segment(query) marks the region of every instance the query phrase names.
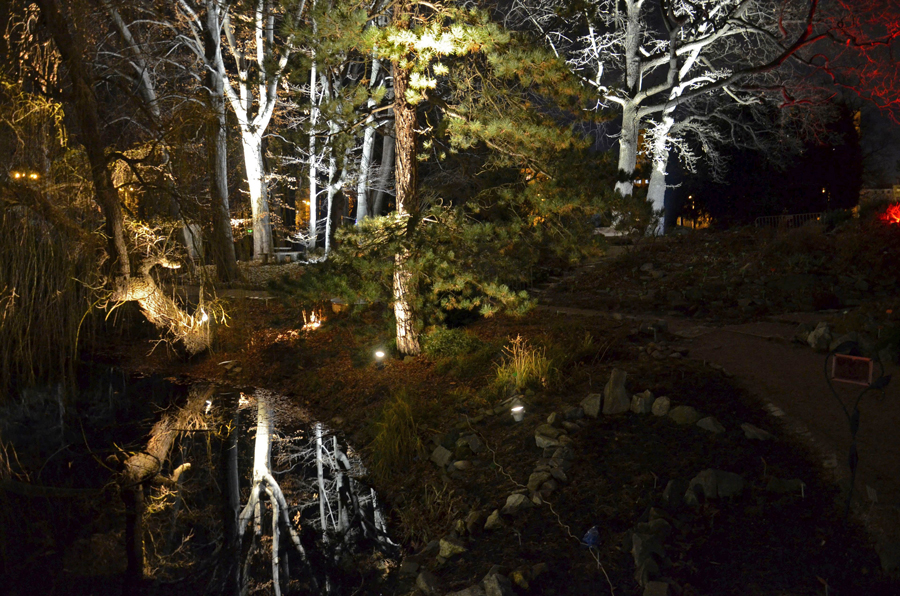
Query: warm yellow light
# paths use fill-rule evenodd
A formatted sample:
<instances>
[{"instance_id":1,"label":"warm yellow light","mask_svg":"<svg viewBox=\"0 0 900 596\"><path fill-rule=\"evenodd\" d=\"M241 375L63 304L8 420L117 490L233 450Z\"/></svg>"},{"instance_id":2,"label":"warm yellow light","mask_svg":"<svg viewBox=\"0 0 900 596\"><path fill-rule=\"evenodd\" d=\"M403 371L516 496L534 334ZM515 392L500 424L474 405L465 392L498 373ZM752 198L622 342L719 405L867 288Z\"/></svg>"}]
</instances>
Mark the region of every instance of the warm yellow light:
<instances>
[{"instance_id":1,"label":"warm yellow light","mask_svg":"<svg viewBox=\"0 0 900 596\"><path fill-rule=\"evenodd\" d=\"M18 179L21 178L22 174L19 172L13 172L14 178Z\"/></svg>"},{"instance_id":2,"label":"warm yellow light","mask_svg":"<svg viewBox=\"0 0 900 596\"><path fill-rule=\"evenodd\" d=\"M40 176L36 173L31 173L29 176L29 178L34 179L36 179Z\"/></svg>"},{"instance_id":3,"label":"warm yellow light","mask_svg":"<svg viewBox=\"0 0 900 596\"><path fill-rule=\"evenodd\" d=\"M201 324L207 322L208 320L208 315L204 312L206 311L201 310L201 315L200 322Z\"/></svg>"},{"instance_id":4,"label":"warm yellow light","mask_svg":"<svg viewBox=\"0 0 900 596\"><path fill-rule=\"evenodd\" d=\"M376 358L380 359L384 358L385 354L383 351L379 350L375 352L375 354Z\"/></svg>"}]
</instances>

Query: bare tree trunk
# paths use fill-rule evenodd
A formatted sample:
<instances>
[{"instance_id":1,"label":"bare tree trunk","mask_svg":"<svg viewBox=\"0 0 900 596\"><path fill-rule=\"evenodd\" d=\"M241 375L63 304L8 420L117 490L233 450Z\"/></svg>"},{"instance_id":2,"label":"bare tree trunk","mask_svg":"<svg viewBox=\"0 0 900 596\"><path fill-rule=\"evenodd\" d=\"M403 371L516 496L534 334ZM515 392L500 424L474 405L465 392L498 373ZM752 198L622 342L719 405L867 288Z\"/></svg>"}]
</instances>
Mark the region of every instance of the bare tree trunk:
<instances>
[{"instance_id":1,"label":"bare tree trunk","mask_svg":"<svg viewBox=\"0 0 900 596\"><path fill-rule=\"evenodd\" d=\"M385 199L394 166L395 148L395 140L392 135L386 134L383 139L381 164L379 170L376 194L373 203L373 216L379 216L384 215L386 210Z\"/></svg>"},{"instance_id":2,"label":"bare tree trunk","mask_svg":"<svg viewBox=\"0 0 900 596\"><path fill-rule=\"evenodd\" d=\"M316 128L319 116L319 110L317 88L318 84L317 63L313 55L310 77L310 103L311 107L310 120L309 151L309 242L308 247L310 251L315 249L317 240L318 210L317 200L318 190L318 170ZM313 31L315 32L316 26L313 20Z\"/></svg>"},{"instance_id":3,"label":"bare tree trunk","mask_svg":"<svg viewBox=\"0 0 900 596\"><path fill-rule=\"evenodd\" d=\"M370 114L367 118L362 147L357 188L357 197L356 224L370 216L368 193L369 187L368 183L375 140L374 114ZM373 87L380 71L380 60L373 58L370 80L370 87ZM373 109L376 104L371 97L367 102L368 109Z\"/></svg>"},{"instance_id":4,"label":"bare tree trunk","mask_svg":"<svg viewBox=\"0 0 900 596\"><path fill-rule=\"evenodd\" d=\"M621 133L619 139L619 147L618 170L619 174L626 173L629 178L623 181L618 181L615 186L615 190L624 197L633 193L633 179L637 158L639 134L639 119L637 113L637 106L627 102L623 108Z\"/></svg>"},{"instance_id":5,"label":"bare tree trunk","mask_svg":"<svg viewBox=\"0 0 900 596\"><path fill-rule=\"evenodd\" d=\"M236 262L232 232L227 180L228 176L227 162L226 111L224 84L224 69L215 66L222 64L221 57L220 20L216 0L207 0L207 9L203 28L206 68L206 79L207 99L210 112L210 117L207 126L207 147L210 197L213 221L213 258L216 265L218 278L225 283L238 279L239 274Z\"/></svg>"}]
</instances>

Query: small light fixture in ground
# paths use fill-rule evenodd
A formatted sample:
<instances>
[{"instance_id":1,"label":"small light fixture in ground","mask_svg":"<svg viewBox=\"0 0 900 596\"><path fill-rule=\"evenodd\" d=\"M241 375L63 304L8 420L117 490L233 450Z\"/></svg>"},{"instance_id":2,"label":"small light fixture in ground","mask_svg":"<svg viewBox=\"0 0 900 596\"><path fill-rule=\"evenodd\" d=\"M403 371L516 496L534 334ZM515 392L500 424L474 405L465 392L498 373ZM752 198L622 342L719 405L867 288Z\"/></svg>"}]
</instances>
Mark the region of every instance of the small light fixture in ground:
<instances>
[{"instance_id":1,"label":"small light fixture in ground","mask_svg":"<svg viewBox=\"0 0 900 596\"><path fill-rule=\"evenodd\" d=\"M386 355L384 351L379 349L375 351L375 366L380 369L384 367L384 359Z\"/></svg>"},{"instance_id":2,"label":"small light fixture in ground","mask_svg":"<svg viewBox=\"0 0 900 596\"><path fill-rule=\"evenodd\" d=\"M511 413L513 418L515 422L520 422L523 420L525 411L524 404L518 399L514 399L512 402Z\"/></svg>"}]
</instances>

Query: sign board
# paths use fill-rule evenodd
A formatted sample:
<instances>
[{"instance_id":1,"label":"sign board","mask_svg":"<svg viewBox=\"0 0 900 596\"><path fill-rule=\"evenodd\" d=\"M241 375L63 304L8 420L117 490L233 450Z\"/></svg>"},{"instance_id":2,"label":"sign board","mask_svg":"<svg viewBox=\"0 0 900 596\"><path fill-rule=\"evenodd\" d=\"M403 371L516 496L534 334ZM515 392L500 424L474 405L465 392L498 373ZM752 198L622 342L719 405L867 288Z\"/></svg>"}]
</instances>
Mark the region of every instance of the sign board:
<instances>
[{"instance_id":1,"label":"sign board","mask_svg":"<svg viewBox=\"0 0 900 596\"><path fill-rule=\"evenodd\" d=\"M873 361L869 358L838 354L834 354L832 361L831 379L835 381L847 383L867 386L872 383L873 370Z\"/></svg>"}]
</instances>

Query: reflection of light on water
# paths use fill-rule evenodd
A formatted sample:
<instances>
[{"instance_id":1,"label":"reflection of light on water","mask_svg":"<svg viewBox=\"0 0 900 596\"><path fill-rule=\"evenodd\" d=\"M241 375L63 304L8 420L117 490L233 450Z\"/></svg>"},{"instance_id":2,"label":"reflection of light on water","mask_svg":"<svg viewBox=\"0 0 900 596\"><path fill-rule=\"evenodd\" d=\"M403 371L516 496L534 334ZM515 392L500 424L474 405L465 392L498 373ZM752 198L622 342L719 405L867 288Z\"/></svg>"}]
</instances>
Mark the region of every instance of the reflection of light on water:
<instances>
[{"instance_id":1,"label":"reflection of light on water","mask_svg":"<svg viewBox=\"0 0 900 596\"><path fill-rule=\"evenodd\" d=\"M241 394L240 392L239 402L239 406L245 406L249 404L249 400L243 392Z\"/></svg>"}]
</instances>

